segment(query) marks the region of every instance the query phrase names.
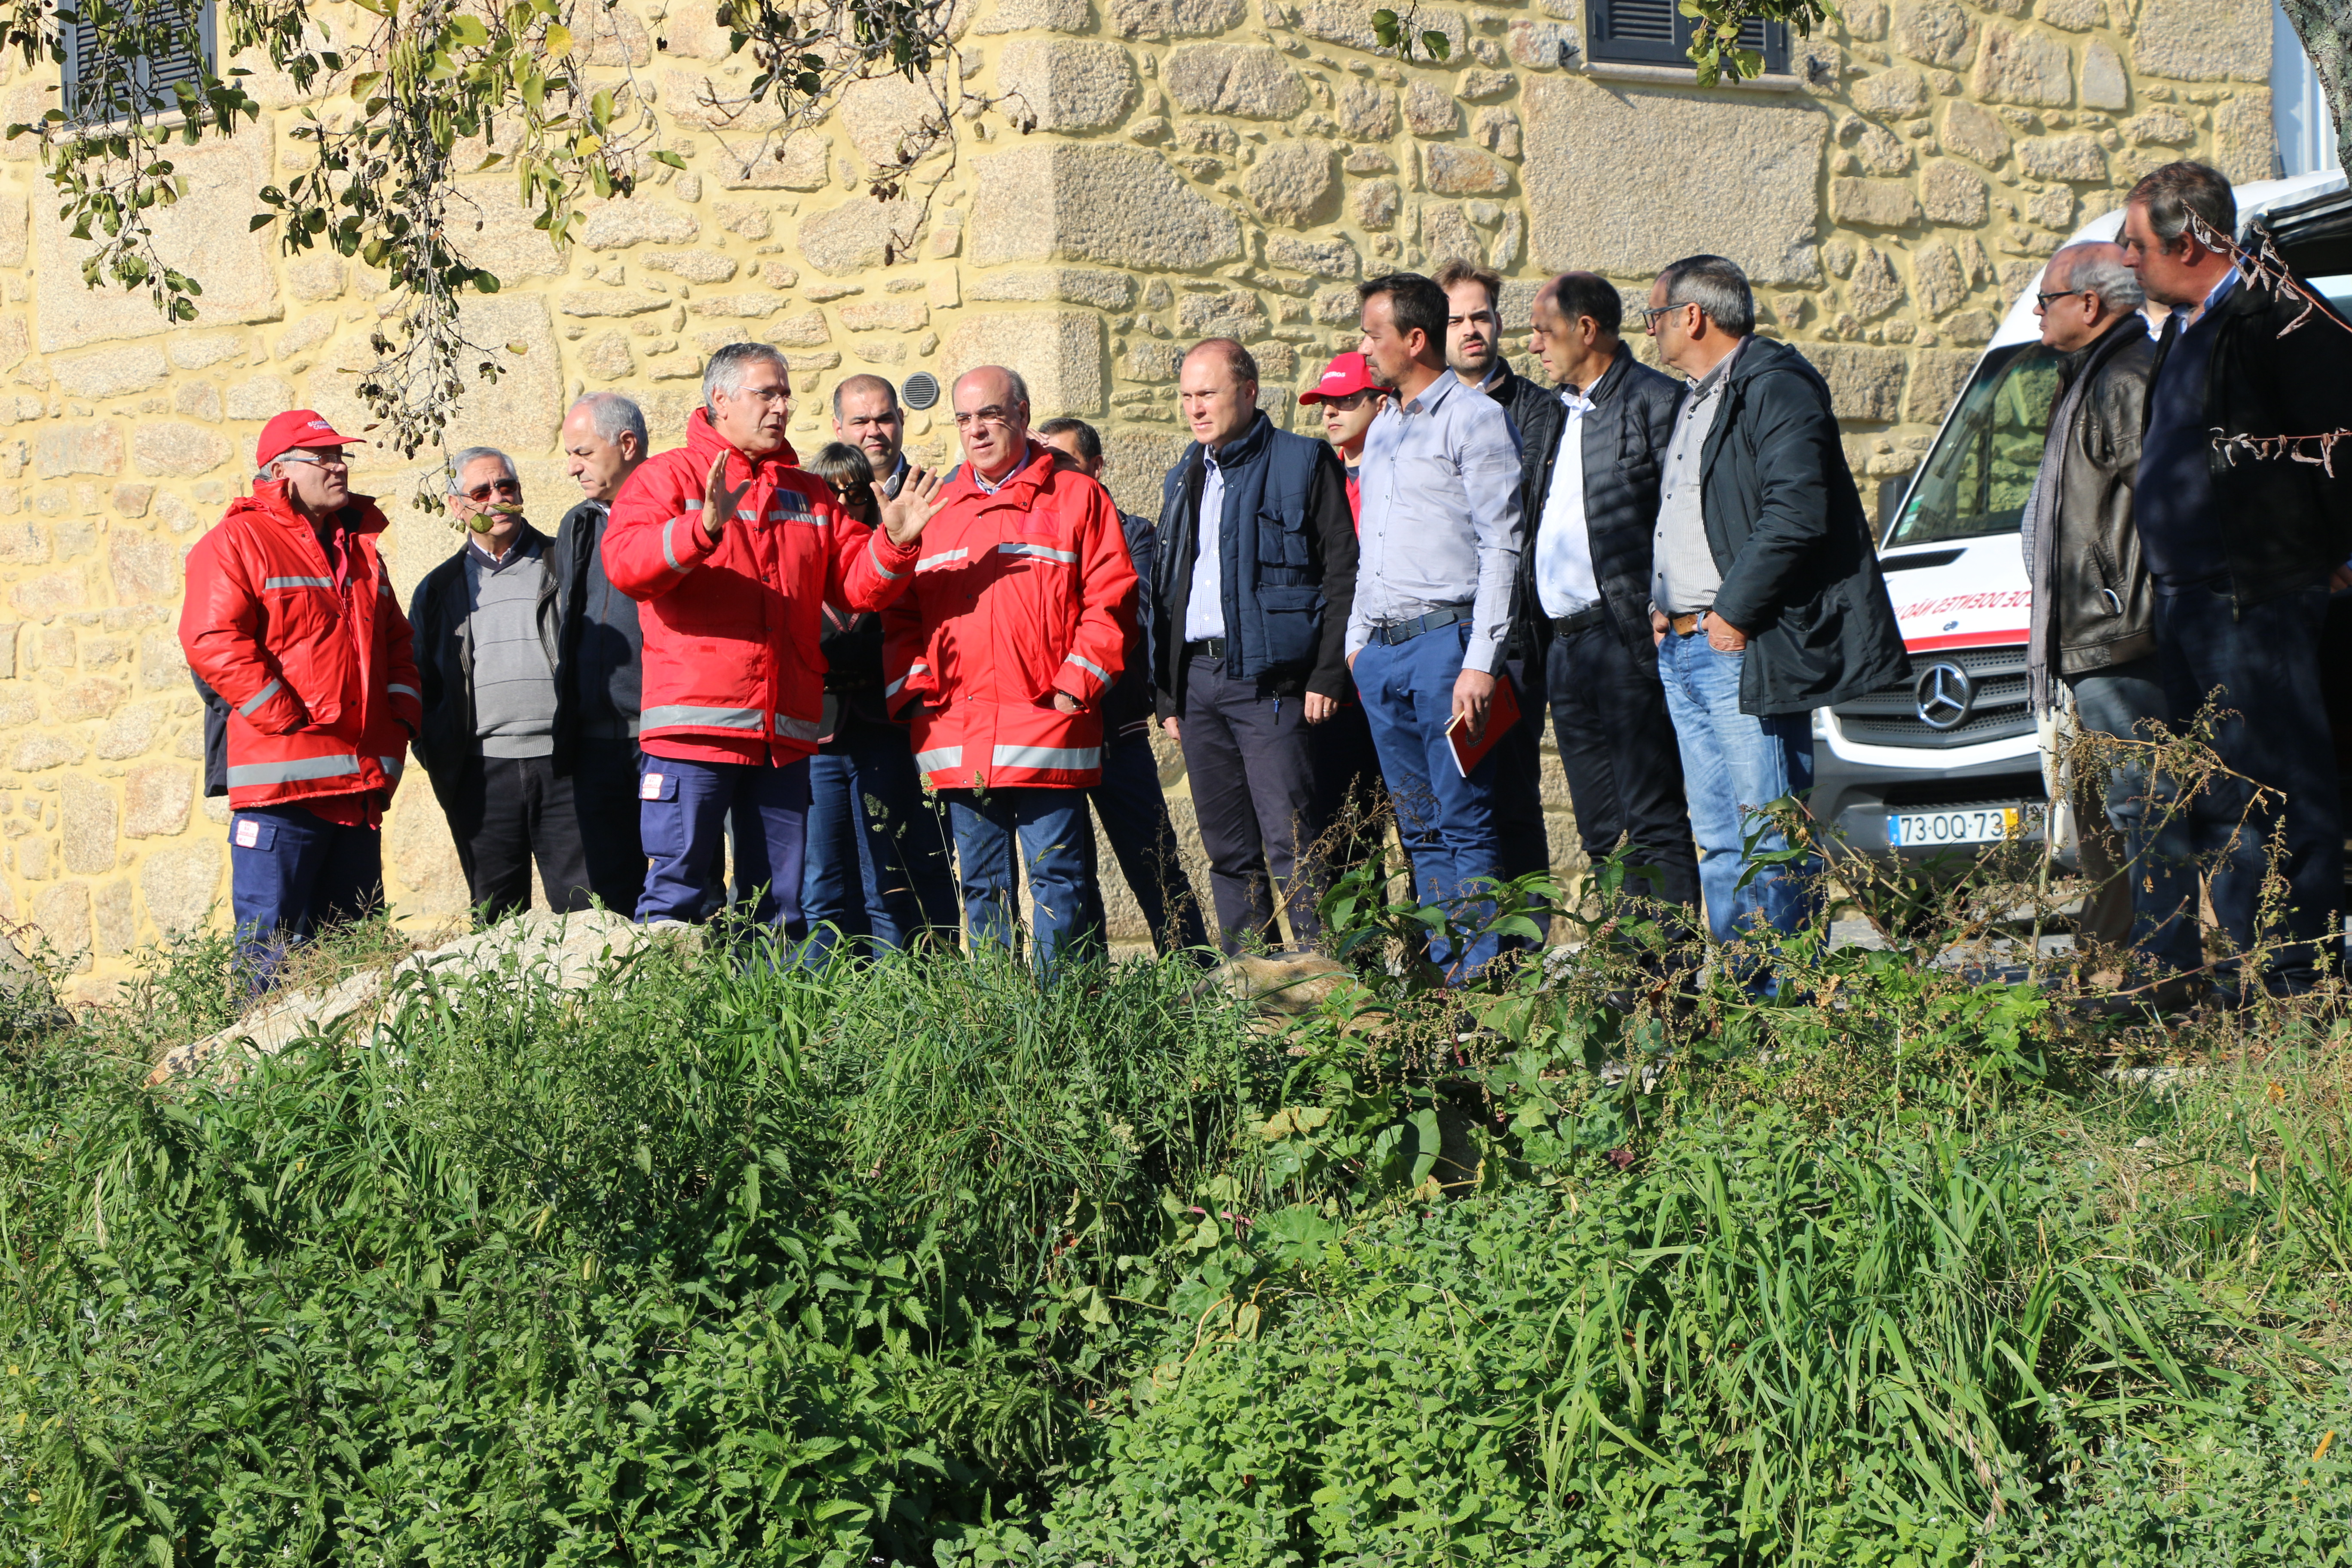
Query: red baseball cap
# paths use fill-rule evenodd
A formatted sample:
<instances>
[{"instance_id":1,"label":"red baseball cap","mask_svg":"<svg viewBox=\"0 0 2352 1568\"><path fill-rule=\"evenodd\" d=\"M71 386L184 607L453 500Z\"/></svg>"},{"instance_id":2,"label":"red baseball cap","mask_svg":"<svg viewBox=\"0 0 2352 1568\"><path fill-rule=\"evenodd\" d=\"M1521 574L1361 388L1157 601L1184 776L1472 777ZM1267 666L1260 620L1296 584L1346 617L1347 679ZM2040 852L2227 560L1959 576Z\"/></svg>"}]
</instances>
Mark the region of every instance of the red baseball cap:
<instances>
[{"instance_id":1,"label":"red baseball cap","mask_svg":"<svg viewBox=\"0 0 2352 1568\"><path fill-rule=\"evenodd\" d=\"M339 435L326 419L314 410L302 409L279 414L268 422L257 441L255 468L260 470L289 450L308 447L330 447L360 444L360 438Z\"/></svg>"},{"instance_id":2,"label":"red baseball cap","mask_svg":"<svg viewBox=\"0 0 2352 1568\"><path fill-rule=\"evenodd\" d=\"M1332 359L1321 375L1316 387L1299 395L1299 405L1311 405L1331 398L1346 397L1368 389L1393 391L1380 383L1362 353L1343 353Z\"/></svg>"}]
</instances>

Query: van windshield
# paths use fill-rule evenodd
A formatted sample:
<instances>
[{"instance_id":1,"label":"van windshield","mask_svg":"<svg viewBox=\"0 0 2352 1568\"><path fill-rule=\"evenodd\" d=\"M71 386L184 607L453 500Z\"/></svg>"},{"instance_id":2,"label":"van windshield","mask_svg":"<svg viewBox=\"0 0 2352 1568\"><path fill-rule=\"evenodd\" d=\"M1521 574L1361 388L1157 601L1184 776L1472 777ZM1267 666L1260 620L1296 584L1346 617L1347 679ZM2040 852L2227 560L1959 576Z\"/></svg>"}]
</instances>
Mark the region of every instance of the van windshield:
<instances>
[{"instance_id":1,"label":"van windshield","mask_svg":"<svg viewBox=\"0 0 2352 1568\"><path fill-rule=\"evenodd\" d=\"M2036 342L1993 349L1979 363L1911 489L1884 548L2017 531L2042 456L2047 422L2058 382L2058 353Z\"/></svg>"}]
</instances>

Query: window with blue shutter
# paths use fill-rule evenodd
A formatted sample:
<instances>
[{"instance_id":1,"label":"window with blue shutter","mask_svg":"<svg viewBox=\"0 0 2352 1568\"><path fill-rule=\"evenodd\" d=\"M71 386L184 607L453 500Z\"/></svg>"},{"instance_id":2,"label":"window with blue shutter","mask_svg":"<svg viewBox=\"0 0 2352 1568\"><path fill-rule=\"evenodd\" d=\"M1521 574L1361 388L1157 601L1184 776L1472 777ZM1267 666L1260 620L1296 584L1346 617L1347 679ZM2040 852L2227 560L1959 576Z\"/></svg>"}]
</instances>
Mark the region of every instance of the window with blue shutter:
<instances>
[{"instance_id":1,"label":"window with blue shutter","mask_svg":"<svg viewBox=\"0 0 2352 1568\"><path fill-rule=\"evenodd\" d=\"M1600 62L1687 65L1696 21L1681 14L1676 0L1592 0L1589 7L1588 58ZM1767 73L1785 73L1788 68L1788 30L1785 25L1751 20L1742 26L1739 46L1762 53Z\"/></svg>"},{"instance_id":2,"label":"window with blue shutter","mask_svg":"<svg viewBox=\"0 0 2352 1568\"><path fill-rule=\"evenodd\" d=\"M142 115L171 110L178 101L174 89L180 83L197 84L206 70L216 70L214 0L114 0L128 15L128 28L117 27L115 37L139 37L152 41L131 65L128 84L119 70L110 75L108 59L100 47L95 25L74 7L60 11L60 29L65 46L63 108L69 120L77 124L101 124L127 118L131 105L123 101L128 88Z\"/></svg>"}]
</instances>

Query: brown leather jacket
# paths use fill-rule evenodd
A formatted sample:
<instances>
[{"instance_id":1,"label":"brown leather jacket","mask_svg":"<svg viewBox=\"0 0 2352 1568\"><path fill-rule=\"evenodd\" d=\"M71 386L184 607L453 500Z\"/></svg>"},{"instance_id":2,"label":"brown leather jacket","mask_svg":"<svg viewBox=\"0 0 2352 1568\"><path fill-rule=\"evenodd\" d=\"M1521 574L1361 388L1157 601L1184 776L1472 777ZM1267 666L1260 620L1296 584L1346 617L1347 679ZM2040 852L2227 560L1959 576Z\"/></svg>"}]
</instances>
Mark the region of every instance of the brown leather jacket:
<instances>
[{"instance_id":1,"label":"brown leather jacket","mask_svg":"<svg viewBox=\"0 0 2352 1568\"><path fill-rule=\"evenodd\" d=\"M2059 401L2079 374L2095 378L2078 406L2064 447L2056 499L2055 607L2056 674L2079 675L2126 664L2155 652L2153 585L2142 562L2133 515L2133 496L2156 349L2142 319L2134 313L2094 343L2061 361Z\"/></svg>"}]
</instances>

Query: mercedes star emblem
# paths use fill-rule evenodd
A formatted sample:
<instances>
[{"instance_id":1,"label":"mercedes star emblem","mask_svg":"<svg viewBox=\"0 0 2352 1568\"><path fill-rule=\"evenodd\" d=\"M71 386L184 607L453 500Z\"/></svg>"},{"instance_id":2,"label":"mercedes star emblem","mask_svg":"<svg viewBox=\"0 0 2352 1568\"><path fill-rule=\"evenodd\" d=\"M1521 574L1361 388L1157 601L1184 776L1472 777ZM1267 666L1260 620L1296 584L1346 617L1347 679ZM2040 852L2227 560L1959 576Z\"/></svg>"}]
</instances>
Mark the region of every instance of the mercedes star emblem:
<instances>
[{"instance_id":1,"label":"mercedes star emblem","mask_svg":"<svg viewBox=\"0 0 2352 1568\"><path fill-rule=\"evenodd\" d=\"M1950 662L1938 662L1927 668L1916 679L1914 689L1916 710L1921 722L1935 731L1948 731L1963 724L1970 716L1976 693L1971 678L1965 669Z\"/></svg>"}]
</instances>

